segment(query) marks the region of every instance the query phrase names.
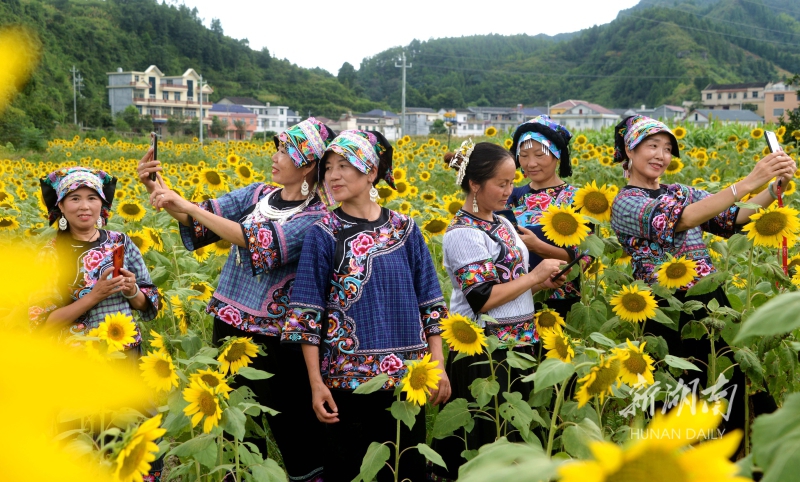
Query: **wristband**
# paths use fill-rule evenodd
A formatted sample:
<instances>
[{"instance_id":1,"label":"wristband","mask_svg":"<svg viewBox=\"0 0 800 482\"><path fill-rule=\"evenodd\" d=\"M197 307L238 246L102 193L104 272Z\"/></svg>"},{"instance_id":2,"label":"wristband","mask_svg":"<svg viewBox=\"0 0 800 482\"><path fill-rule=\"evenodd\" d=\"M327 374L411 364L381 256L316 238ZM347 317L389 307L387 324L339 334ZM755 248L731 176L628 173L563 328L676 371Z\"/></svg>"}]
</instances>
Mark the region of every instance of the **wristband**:
<instances>
[{"instance_id":1,"label":"wristband","mask_svg":"<svg viewBox=\"0 0 800 482\"><path fill-rule=\"evenodd\" d=\"M136 286L136 291L133 295L129 296L124 294L125 293L120 292L124 298L128 299L132 299L136 297L139 294L140 290L138 284Z\"/></svg>"},{"instance_id":2,"label":"wristband","mask_svg":"<svg viewBox=\"0 0 800 482\"><path fill-rule=\"evenodd\" d=\"M735 184L734 182L730 187L734 196L734 200L737 202L739 200Z\"/></svg>"},{"instance_id":3,"label":"wristband","mask_svg":"<svg viewBox=\"0 0 800 482\"><path fill-rule=\"evenodd\" d=\"M773 199L777 201L778 197L774 190L774 182L771 182L768 187L768 190Z\"/></svg>"}]
</instances>

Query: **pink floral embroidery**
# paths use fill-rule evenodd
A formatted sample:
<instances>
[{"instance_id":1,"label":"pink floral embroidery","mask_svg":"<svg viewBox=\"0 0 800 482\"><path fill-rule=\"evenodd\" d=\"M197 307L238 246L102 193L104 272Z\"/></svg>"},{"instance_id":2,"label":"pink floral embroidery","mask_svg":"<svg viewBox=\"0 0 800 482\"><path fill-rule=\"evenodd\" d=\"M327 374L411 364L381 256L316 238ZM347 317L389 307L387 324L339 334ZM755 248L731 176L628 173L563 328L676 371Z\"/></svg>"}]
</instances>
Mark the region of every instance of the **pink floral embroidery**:
<instances>
[{"instance_id":1,"label":"pink floral embroidery","mask_svg":"<svg viewBox=\"0 0 800 482\"><path fill-rule=\"evenodd\" d=\"M104 254L98 250L90 250L83 259L84 268L87 272L91 272L98 268L102 263L105 258Z\"/></svg>"},{"instance_id":2,"label":"pink floral embroidery","mask_svg":"<svg viewBox=\"0 0 800 482\"><path fill-rule=\"evenodd\" d=\"M711 267L706 263L706 261L701 259L697 261L697 265L695 269L699 277L703 277L709 275L712 271Z\"/></svg>"},{"instance_id":3,"label":"pink floral embroidery","mask_svg":"<svg viewBox=\"0 0 800 482\"><path fill-rule=\"evenodd\" d=\"M221 320L227 323L232 325L237 326L241 325L242 321L241 314L237 309L229 305L227 305L218 311L218 315Z\"/></svg>"},{"instance_id":4,"label":"pink floral embroidery","mask_svg":"<svg viewBox=\"0 0 800 482\"><path fill-rule=\"evenodd\" d=\"M258 230L257 238L260 245L264 248L268 248L272 243L273 238L271 230L262 228Z\"/></svg>"},{"instance_id":5,"label":"pink floral embroidery","mask_svg":"<svg viewBox=\"0 0 800 482\"><path fill-rule=\"evenodd\" d=\"M665 229L666 225L666 215L662 214L660 214L654 218L652 222L653 226L656 230L661 231Z\"/></svg>"},{"instance_id":6,"label":"pink floral embroidery","mask_svg":"<svg viewBox=\"0 0 800 482\"><path fill-rule=\"evenodd\" d=\"M390 354L382 360L380 364L380 371L389 375L392 375L398 371L403 368L403 363L395 354Z\"/></svg>"},{"instance_id":7,"label":"pink floral embroidery","mask_svg":"<svg viewBox=\"0 0 800 482\"><path fill-rule=\"evenodd\" d=\"M538 193L527 197L525 200L526 205L528 209L537 209L542 211L546 210L549 206L552 200L550 196L545 193Z\"/></svg>"},{"instance_id":8,"label":"pink floral embroidery","mask_svg":"<svg viewBox=\"0 0 800 482\"><path fill-rule=\"evenodd\" d=\"M366 255L369 251L375 244L374 239L365 233L360 233L351 243L351 249L354 257L360 257Z\"/></svg>"}]
</instances>

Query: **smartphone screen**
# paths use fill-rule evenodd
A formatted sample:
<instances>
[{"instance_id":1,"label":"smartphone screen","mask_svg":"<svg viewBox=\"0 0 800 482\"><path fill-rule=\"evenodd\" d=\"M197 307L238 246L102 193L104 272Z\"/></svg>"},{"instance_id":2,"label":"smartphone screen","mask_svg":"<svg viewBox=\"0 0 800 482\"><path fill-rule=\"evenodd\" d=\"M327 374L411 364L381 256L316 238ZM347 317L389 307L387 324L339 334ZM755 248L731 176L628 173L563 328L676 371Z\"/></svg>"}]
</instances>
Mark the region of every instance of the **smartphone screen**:
<instances>
[{"instance_id":1,"label":"smartphone screen","mask_svg":"<svg viewBox=\"0 0 800 482\"><path fill-rule=\"evenodd\" d=\"M151 132L151 141L153 149L153 160L158 160L158 134L154 132ZM156 182L156 173L154 172L150 174L150 180Z\"/></svg>"},{"instance_id":2,"label":"smartphone screen","mask_svg":"<svg viewBox=\"0 0 800 482\"><path fill-rule=\"evenodd\" d=\"M552 277L552 280L555 281L559 278L565 274L576 264L580 261L583 257L588 256L589 251L587 250L581 253L576 257L569 263L557 274Z\"/></svg>"},{"instance_id":3,"label":"smartphone screen","mask_svg":"<svg viewBox=\"0 0 800 482\"><path fill-rule=\"evenodd\" d=\"M777 137L775 133L771 131L765 131L765 138L771 153L779 152L783 150L778 141Z\"/></svg>"},{"instance_id":4,"label":"smartphone screen","mask_svg":"<svg viewBox=\"0 0 800 482\"><path fill-rule=\"evenodd\" d=\"M113 272L112 277L116 277L120 275L123 267L124 259L124 246L120 244L115 246L112 252L113 268Z\"/></svg>"}]
</instances>

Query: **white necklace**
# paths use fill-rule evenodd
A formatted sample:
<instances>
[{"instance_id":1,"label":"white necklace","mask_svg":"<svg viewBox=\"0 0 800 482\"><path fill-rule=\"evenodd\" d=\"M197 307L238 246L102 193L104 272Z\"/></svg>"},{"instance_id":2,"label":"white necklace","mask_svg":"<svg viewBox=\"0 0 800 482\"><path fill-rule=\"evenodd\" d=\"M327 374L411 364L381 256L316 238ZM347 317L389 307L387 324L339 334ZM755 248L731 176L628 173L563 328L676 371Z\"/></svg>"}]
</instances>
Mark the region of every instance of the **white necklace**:
<instances>
[{"instance_id":1,"label":"white necklace","mask_svg":"<svg viewBox=\"0 0 800 482\"><path fill-rule=\"evenodd\" d=\"M310 193L304 202L295 207L286 209L278 209L273 207L268 203L274 194L279 192L279 189L270 193L257 204L257 210L261 215L282 225L287 219L304 210L310 203L314 197L314 193Z\"/></svg>"}]
</instances>

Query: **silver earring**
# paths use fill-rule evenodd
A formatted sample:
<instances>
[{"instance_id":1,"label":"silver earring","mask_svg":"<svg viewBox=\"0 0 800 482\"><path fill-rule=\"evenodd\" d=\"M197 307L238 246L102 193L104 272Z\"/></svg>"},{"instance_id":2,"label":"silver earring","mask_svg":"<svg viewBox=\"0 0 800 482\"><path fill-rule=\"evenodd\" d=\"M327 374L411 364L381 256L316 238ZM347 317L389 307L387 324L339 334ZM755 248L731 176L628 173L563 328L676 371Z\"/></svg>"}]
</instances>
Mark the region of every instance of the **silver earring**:
<instances>
[{"instance_id":1,"label":"silver earring","mask_svg":"<svg viewBox=\"0 0 800 482\"><path fill-rule=\"evenodd\" d=\"M301 186L301 193L303 196L307 196L309 194L310 188L309 190L309 185L306 180L304 180Z\"/></svg>"},{"instance_id":2,"label":"silver earring","mask_svg":"<svg viewBox=\"0 0 800 482\"><path fill-rule=\"evenodd\" d=\"M58 226L61 231L65 231L67 229L68 225L67 221L63 215L62 216L58 222Z\"/></svg>"},{"instance_id":3,"label":"silver earring","mask_svg":"<svg viewBox=\"0 0 800 482\"><path fill-rule=\"evenodd\" d=\"M101 229L103 226L103 218L101 217L100 216L97 220L96 225L98 229Z\"/></svg>"},{"instance_id":4,"label":"silver earring","mask_svg":"<svg viewBox=\"0 0 800 482\"><path fill-rule=\"evenodd\" d=\"M369 193L370 199L372 202L376 202L379 198L379 193L377 189L376 189L374 185L370 190Z\"/></svg>"},{"instance_id":5,"label":"silver earring","mask_svg":"<svg viewBox=\"0 0 800 482\"><path fill-rule=\"evenodd\" d=\"M479 212L479 208L477 202L477 197L476 193L473 194L472 209L473 213L477 213Z\"/></svg>"}]
</instances>

